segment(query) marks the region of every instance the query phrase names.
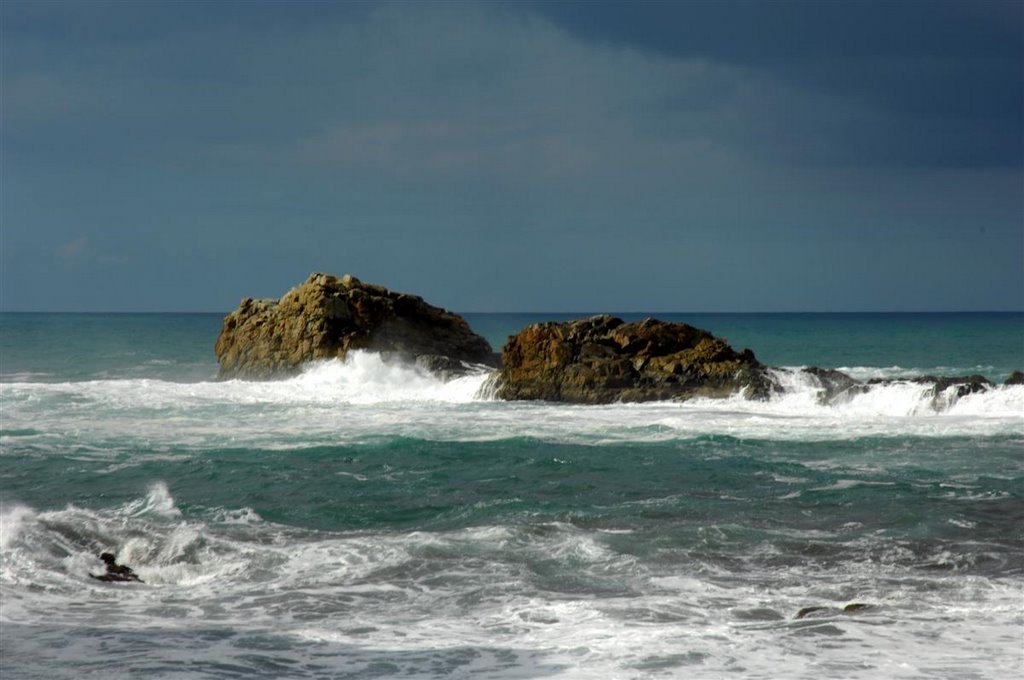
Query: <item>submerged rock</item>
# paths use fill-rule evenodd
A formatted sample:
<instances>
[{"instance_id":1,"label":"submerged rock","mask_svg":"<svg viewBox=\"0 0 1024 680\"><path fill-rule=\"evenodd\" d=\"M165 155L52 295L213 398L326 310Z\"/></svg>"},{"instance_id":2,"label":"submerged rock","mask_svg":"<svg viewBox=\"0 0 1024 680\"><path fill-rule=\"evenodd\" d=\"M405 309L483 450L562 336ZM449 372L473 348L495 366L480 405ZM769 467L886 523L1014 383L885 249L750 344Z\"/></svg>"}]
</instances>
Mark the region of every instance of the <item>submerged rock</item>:
<instances>
[{"instance_id":1,"label":"submerged rock","mask_svg":"<svg viewBox=\"0 0 1024 680\"><path fill-rule=\"evenodd\" d=\"M922 376L914 378L913 382L923 385L931 385L932 406L937 410L941 410L955 402L959 398L972 394L984 392L994 387L993 383L983 376L979 375L965 376L940 377L932 376Z\"/></svg>"},{"instance_id":2,"label":"submerged rock","mask_svg":"<svg viewBox=\"0 0 1024 680\"><path fill-rule=\"evenodd\" d=\"M925 394L931 396L931 407L937 411L945 410L959 399L968 395L987 391L995 387L994 383L982 375L960 376L943 376L923 375L914 377L896 379L882 378L871 378L864 386L864 390L872 387L898 384L907 382L929 387Z\"/></svg>"},{"instance_id":3,"label":"submerged rock","mask_svg":"<svg viewBox=\"0 0 1024 680\"><path fill-rule=\"evenodd\" d=\"M289 376L298 372L304 363L319 359L344 357L349 350L366 349L409 360L447 377L466 372L471 364L497 365L497 357L486 340L473 332L461 316L426 303L421 297L392 291L381 286L364 283L349 275L340 278L315 272L302 284L290 290L278 300L244 298L238 308L226 317L215 346L220 378L269 379Z\"/></svg>"},{"instance_id":4,"label":"submerged rock","mask_svg":"<svg viewBox=\"0 0 1024 680\"><path fill-rule=\"evenodd\" d=\"M954 387L957 398L991 389L995 385L982 375L972 375L970 376L958 376L946 377L924 376L915 379L914 381L921 384L933 384L933 392L936 396Z\"/></svg>"},{"instance_id":5,"label":"submerged rock","mask_svg":"<svg viewBox=\"0 0 1024 680\"><path fill-rule=\"evenodd\" d=\"M800 619L805 618L807 615L830 611L828 607L820 606L808 606L800 609L795 616L796 619Z\"/></svg>"},{"instance_id":6,"label":"submerged rock","mask_svg":"<svg viewBox=\"0 0 1024 680\"><path fill-rule=\"evenodd\" d=\"M697 396L726 396L740 392L752 398L766 398L776 387L765 366L759 363L750 350L736 351L721 339L704 330L683 324L665 322L654 319L628 323L607 314L582 320L532 324L510 338L502 350L503 369L496 379L496 397L513 400L541 400L582 403L632 402L691 398Z\"/></svg>"},{"instance_id":7,"label":"submerged rock","mask_svg":"<svg viewBox=\"0 0 1024 680\"><path fill-rule=\"evenodd\" d=\"M818 394L818 402L823 405L834 403L838 399L843 396L849 397L862 392L864 387L861 383L845 373L835 369L826 369L813 366L802 369L802 372L814 376L822 388Z\"/></svg>"}]
</instances>

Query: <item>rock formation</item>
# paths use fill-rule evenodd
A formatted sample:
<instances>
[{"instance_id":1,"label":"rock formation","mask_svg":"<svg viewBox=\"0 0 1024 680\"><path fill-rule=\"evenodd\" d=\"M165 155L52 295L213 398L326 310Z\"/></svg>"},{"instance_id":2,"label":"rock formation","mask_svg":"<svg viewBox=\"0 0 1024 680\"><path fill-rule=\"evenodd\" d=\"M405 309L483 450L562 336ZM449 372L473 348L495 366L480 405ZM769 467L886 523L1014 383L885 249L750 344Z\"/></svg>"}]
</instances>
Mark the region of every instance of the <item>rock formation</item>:
<instances>
[{"instance_id":1,"label":"rock formation","mask_svg":"<svg viewBox=\"0 0 1024 680\"><path fill-rule=\"evenodd\" d=\"M698 328L651 319L631 323L604 314L583 320L530 325L508 340L502 351L503 369L496 379L496 396L514 401L535 399L579 403L631 402L690 398L696 396L727 396L741 391L749 397L766 398L775 388L766 368L758 362L751 351L736 352L724 340Z\"/></svg>"},{"instance_id":2,"label":"rock formation","mask_svg":"<svg viewBox=\"0 0 1024 680\"><path fill-rule=\"evenodd\" d=\"M268 379L294 375L308 361L344 357L349 350L364 349L411 361L446 379L485 366L504 368L492 378L492 393L499 398L513 400L541 400L592 404L727 396L739 393L749 398L765 399L782 390L771 370L760 363L749 349L738 352L710 332L684 324L649 319L630 323L604 314L583 320L532 324L508 339L499 359L485 339L474 333L464 319L453 313L428 304L419 296L394 292L347 275L341 278L316 272L278 300L244 298L237 309L226 317L215 347L221 378ZM821 404L838 403L869 390L873 385L904 381L879 378L862 383L837 370L812 367L801 370L817 380ZM909 380L930 387L934 407L939 411L961 397L996 387L983 376L944 377L920 376ZM1024 374L1016 370L1007 380L1006 385L1024 384Z\"/></svg>"},{"instance_id":3,"label":"rock formation","mask_svg":"<svg viewBox=\"0 0 1024 680\"><path fill-rule=\"evenodd\" d=\"M268 379L294 375L306 361L328 358L343 358L350 349L366 349L412 360L445 377L467 370L467 364L497 365L497 357L486 340L473 332L463 318L449 311L427 304L421 297L391 291L381 286L364 283L349 275L340 278L315 272L302 284L289 291L279 300L243 299L238 308L226 317L215 347L221 378Z\"/></svg>"}]
</instances>

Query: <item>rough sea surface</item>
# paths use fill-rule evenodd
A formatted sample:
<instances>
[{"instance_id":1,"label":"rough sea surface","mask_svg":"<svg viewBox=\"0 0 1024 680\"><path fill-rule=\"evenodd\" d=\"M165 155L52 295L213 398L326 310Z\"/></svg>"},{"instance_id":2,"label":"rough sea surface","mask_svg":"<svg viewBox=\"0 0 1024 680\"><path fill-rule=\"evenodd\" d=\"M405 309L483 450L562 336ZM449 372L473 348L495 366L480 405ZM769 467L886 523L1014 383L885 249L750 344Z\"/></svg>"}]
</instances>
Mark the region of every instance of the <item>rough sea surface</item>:
<instances>
[{"instance_id":1,"label":"rough sea surface","mask_svg":"<svg viewBox=\"0 0 1024 680\"><path fill-rule=\"evenodd\" d=\"M1 315L0 328L0 678L88 678L1007 678L1024 676L1024 387L998 387L986 393L933 400L928 387L900 380L922 374L981 374L1000 382L1024 363L1024 318L1021 314L847 315L660 315L709 329L778 368L789 392L768 402L729 400L598 406L500 402L487 397L485 373L444 384L410 366L387 364L371 353L312 365L300 376L279 382L217 382L212 350L220 315ZM814 379L793 369L811 364L896 381L827 407L819 404ZM538 315L468 315L469 322L495 345ZM144 584L94 581L104 550L136 570ZM823 608L801 619L796 612L810 606Z\"/></svg>"}]
</instances>

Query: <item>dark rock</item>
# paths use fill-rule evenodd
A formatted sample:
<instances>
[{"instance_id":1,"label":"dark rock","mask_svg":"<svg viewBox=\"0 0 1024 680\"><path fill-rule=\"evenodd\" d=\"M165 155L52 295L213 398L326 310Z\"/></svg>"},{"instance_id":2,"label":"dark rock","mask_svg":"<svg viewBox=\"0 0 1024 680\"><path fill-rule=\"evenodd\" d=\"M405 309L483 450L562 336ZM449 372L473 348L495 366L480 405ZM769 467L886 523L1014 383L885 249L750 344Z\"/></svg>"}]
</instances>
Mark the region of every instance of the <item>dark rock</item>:
<instances>
[{"instance_id":1,"label":"dark rock","mask_svg":"<svg viewBox=\"0 0 1024 680\"><path fill-rule=\"evenodd\" d=\"M421 297L391 291L381 286L363 283L351 276L338 277L314 272L307 281L276 300L244 299L236 310L226 317L215 347L221 378L269 379L294 375L305 362L328 358L343 358L349 350L364 349L422 363L448 377L466 371L470 364L496 365L493 350L484 338L474 333L463 318L451 312L428 304Z\"/></svg>"},{"instance_id":2,"label":"dark rock","mask_svg":"<svg viewBox=\"0 0 1024 680\"><path fill-rule=\"evenodd\" d=\"M872 605L867 604L863 603L851 603L846 605L842 610L846 613L851 613L861 611L872 608Z\"/></svg>"},{"instance_id":3,"label":"dark rock","mask_svg":"<svg viewBox=\"0 0 1024 680\"><path fill-rule=\"evenodd\" d=\"M931 386L929 392L932 398L932 407L938 410L942 410L958 399L967 395L986 391L994 387L993 383L982 375L942 377L927 375L910 378L899 379L877 378L870 379L866 384L870 386L898 384L907 382Z\"/></svg>"},{"instance_id":4,"label":"dark rock","mask_svg":"<svg viewBox=\"0 0 1024 680\"><path fill-rule=\"evenodd\" d=\"M801 619L811 615L822 615L842 613L849 614L858 612L874 608L874 605L862 603L849 603L840 610L832 607L824 606L811 606L800 609L795 616L796 619Z\"/></svg>"},{"instance_id":5,"label":"dark rock","mask_svg":"<svg viewBox=\"0 0 1024 680\"><path fill-rule=\"evenodd\" d=\"M937 409L941 409L957 399L972 394L986 391L994 387L993 383L982 375L973 375L971 376L947 377L926 376L916 377L911 381L920 384L931 384L932 405Z\"/></svg>"},{"instance_id":6,"label":"dark rock","mask_svg":"<svg viewBox=\"0 0 1024 680\"><path fill-rule=\"evenodd\" d=\"M799 610L794 618L801 619L805 617L810 614L826 611L830 610L828 607L818 606L812 606L810 607L805 607Z\"/></svg>"},{"instance_id":7,"label":"dark rock","mask_svg":"<svg viewBox=\"0 0 1024 680\"><path fill-rule=\"evenodd\" d=\"M89 576L97 580L107 582L143 582L139 576L129 566L117 564L115 555L105 552L99 556L105 565L105 572L99 575L90 573Z\"/></svg>"},{"instance_id":8,"label":"dark rock","mask_svg":"<svg viewBox=\"0 0 1024 680\"><path fill-rule=\"evenodd\" d=\"M541 323L529 326L510 338L502 350L503 369L496 380L498 397L513 400L541 400L582 403L632 402L691 398L697 396L727 396L741 391L750 398L765 398L778 389L765 367L758 362L751 351L736 352L725 341L704 330L690 326L651 319L630 323L611 316L601 315L578 321Z\"/></svg>"},{"instance_id":9,"label":"dark rock","mask_svg":"<svg viewBox=\"0 0 1024 680\"><path fill-rule=\"evenodd\" d=\"M1024 385L1024 372L1018 370L1014 370L1004 383L1006 385Z\"/></svg>"},{"instance_id":10,"label":"dark rock","mask_svg":"<svg viewBox=\"0 0 1024 680\"><path fill-rule=\"evenodd\" d=\"M500 361L500 355L493 353L486 361L478 362L468 362L443 355L425 354L412 357L403 354L400 358L405 363L413 363L440 378L447 381L480 370L482 365L491 368L496 368ZM385 353L385 361L395 356Z\"/></svg>"},{"instance_id":11,"label":"dark rock","mask_svg":"<svg viewBox=\"0 0 1024 680\"><path fill-rule=\"evenodd\" d=\"M938 395L951 387L956 387L956 395L960 397L979 392L983 392L993 387L993 383L983 376L979 375L966 376L941 377L931 376L922 376L914 378L913 382L921 384L933 384L933 392Z\"/></svg>"},{"instance_id":12,"label":"dark rock","mask_svg":"<svg viewBox=\"0 0 1024 680\"><path fill-rule=\"evenodd\" d=\"M803 372L815 376L822 388L818 395L818 400L822 405L831 403L841 395L851 395L862 391L863 384L843 372L833 369L825 369L817 367L803 368Z\"/></svg>"}]
</instances>

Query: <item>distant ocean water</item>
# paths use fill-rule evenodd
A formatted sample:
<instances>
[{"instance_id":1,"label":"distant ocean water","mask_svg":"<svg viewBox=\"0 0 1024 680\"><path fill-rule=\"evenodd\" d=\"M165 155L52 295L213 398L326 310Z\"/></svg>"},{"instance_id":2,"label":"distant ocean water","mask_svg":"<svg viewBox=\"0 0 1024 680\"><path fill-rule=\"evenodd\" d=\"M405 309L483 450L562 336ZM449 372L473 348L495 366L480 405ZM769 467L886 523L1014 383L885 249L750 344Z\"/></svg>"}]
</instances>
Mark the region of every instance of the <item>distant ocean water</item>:
<instances>
[{"instance_id":1,"label":"distant ocean water","mask_svg":"<svg viewBox=\"0 0 1024 680\"><path fill-rule=\"evenodd\" d=\"M911 376L981 374L999 383L1024 364L1024 314L657 314L708 329L777 368L789 392L768 402L729 400L595 406L502 402L486 398L484 373L443 384L413 367L385 364L368 352L316 364L294 379L275 382L217 382L213 349L222 315L0 314L0 676L5 678L160 677L191 678L1010 678L1024 674L1024 387L1000 386L986 393L935 400ZM897 381L829 407L818 404L813 379L792 369L808 364ZM496 347L527 323L582 315L467 314L467 321ZM92 580L102 551L116 552L146 583L108 584ZM825 608L799 620L794 615L808 605ZM851 602L871 606L843 613Z\"/></svg>"}]
</instances>

